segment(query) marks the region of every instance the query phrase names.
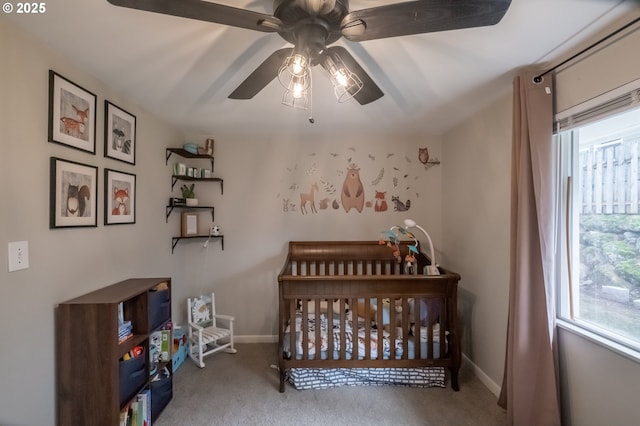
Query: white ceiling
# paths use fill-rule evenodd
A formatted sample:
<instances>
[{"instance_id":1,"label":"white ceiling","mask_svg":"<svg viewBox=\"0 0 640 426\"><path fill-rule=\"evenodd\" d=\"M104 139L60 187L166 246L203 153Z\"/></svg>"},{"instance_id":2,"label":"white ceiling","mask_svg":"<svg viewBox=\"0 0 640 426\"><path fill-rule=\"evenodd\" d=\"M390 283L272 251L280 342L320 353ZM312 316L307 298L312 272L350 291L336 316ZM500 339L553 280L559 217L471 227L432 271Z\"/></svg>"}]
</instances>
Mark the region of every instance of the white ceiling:
<instances>
[{"instance_id":1,"label":"white ceiling","mask_svg":"<svg viewBox=\"0 0 640 426\"><path fill-rule=\"evenodd\" d=\"M74 63L132 102L188 134L211 134L236 131L272 134L285 130L302 134L306 132L342 132L346 134L363 131L392 133L396 131L440 134L508 89L517 68L535 63L554 64L583 40L631 14L638 15L639 2L635 0L514 0L502 21L495 26L400 37L354 43L341 39L335 44L345 46L385 93L384 97L363 107L353 100L342 104L336 102L329 81L320 66L313 69L313 125L307 121L308 113L280 105L283 90L276 79L251 100L231 100L226 97L272 52L288 45L277 33L265 33L113 6L105 0L55 0L46 2L46 13L39 15L2 14L68 57ZM272 0L226 0L217 3L272 14ZM350 0L350 11L398 2L379 0Z\"/></svg>"}]
</instances>

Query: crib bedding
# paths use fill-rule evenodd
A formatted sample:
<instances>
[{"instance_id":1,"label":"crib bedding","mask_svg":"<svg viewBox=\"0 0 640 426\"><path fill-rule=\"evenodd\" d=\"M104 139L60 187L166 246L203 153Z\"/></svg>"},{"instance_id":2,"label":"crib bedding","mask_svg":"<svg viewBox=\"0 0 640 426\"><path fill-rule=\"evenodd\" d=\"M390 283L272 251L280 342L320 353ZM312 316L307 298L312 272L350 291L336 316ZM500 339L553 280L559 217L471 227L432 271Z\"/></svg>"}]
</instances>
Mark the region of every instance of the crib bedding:
<instances>
[{"instance_id":1,"label":"crib bedding","mask_svg":"<svg viewBox=\"0 0 640 426\"><path fill-rule=\"evenodd\" d=\"M297 311L295 321L296 336L295 340L296 346L295 354L297 359L302 359L305 352L310 360L316 359L318 351L321 359L340 359L340 350L342 346L341 335L341 322L339 318L332 318L331 330L329 332L329 321L326 314L320 314L320 345L316 345L316 314L307 314L307 338L304 340L303 325L304 318L302 311ZM371 324L368 328L369 340L369 359L378 359L378 346L382 344L383 359L395 358L402 359L404 351L402 327L395 327L394 337L392 341L389 324L384 326L382 332L382 343L380 343L380 334L378 328ZM364 318L358 316L357 327L357 352L354 349L354 329L352 317L352 312L347 312L345 326L345 359L350 360L357 354L358 359L365 359L367 329ZM440 350L440 325L437 323L432 325L433 358L439 358ZM426 359L428 353L428 332L427 327L420 327L420 359ZM412 324L407 340L408 358L412 359L416 358L415 343L415 324ZM291 357L290 342L290 325L285 329L284 348L286 356ZM332 336L332 349L329 348L329 336L330 332ZM306 340L306 351L302 348ZM333 351L332 355L327 351Z\"/></svg>"}]
</instances>

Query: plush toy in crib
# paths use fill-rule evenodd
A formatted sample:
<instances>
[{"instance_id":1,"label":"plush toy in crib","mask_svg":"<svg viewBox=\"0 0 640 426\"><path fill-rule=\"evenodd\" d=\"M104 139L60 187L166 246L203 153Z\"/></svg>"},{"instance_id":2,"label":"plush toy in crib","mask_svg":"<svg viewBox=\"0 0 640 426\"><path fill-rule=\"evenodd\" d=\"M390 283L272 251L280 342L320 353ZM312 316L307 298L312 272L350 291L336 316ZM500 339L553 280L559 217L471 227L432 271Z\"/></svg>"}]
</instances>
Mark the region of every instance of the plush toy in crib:
<instances>
[{"instance_id":1,"label":"plush toy in crib","mask_svg":"<svg viewBox=\"0 0 640 426\"><path fill-rule=\"evenodd\" d=\"M390 325L390 299L385 297L382 301L382 325ZM369 320L374 322L377 321L377 299L371 299L370 306L370 316ZM402 321L399 315L402 311L402 302L399 298L395 302L394 309L396 313L396 322ZM364 317L365 307L365 303L363 299L358 302L358 316Z\"/></svg>"}]
</instances>

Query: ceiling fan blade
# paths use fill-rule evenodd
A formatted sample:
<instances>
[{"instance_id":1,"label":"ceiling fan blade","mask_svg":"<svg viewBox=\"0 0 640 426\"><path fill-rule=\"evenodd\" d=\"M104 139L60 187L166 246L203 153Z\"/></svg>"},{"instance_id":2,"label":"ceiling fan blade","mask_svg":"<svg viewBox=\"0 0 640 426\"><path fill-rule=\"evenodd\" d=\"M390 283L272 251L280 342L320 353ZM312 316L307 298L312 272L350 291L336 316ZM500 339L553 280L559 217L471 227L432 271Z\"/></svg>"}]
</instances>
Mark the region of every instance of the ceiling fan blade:
<instances>
[{"instance_id":1,"label":"ceiling fan blade","mask_svg":"<svg viewBox=\"0 0 640 426\"><path fill-rule=\"evenodd\" d=\"M348 67L350 71L356 74L360 78L363 83L363 88L353 96L356 101L362 105L365 105L374 101L385 95L373 80L353 57L343 46L333 46L327 49L329 54L334 54L340 57L343 63Z\"/></svg>"},{"instance_id":2,"label":"ceiling fan blade","mask_svg":"<svg viewBox=\"0 0 640 426\"><path fill-rule=\"evenodd\" d=\"M112 4L118 6L170 15L226 25L264 32L275 32L283 30L283 23L274 16L233 7L200 0L106 0Z\"/></svg>"},{"instance_id":3,"label":"ceiling fan blade","mask_svg":"<svg viewBox=\"0 0 640 426\"><path fill-rule=\"evenodd\" d=\"M276 51L272 54L255 69L229 96L230 99L251 99L275 78L278 76L279 70L286 58L292 54L294 48L284 48Z\"/></svg>"},{"instance_id":4,"label":"ceiling fan blade","mask_svg":"<svg viewBox=\"0 0 640 426\"><path fill-rule=\"evenodd\" d=\"M510 6L511 0L473 0L463 1L441 0L429 0L425 1L412 1L354 11L345 16L341 23L342 35L350 41L361 41L416 34L468 28L486 26L497 24L502 18Z\"/></svg>"}]
</instances>

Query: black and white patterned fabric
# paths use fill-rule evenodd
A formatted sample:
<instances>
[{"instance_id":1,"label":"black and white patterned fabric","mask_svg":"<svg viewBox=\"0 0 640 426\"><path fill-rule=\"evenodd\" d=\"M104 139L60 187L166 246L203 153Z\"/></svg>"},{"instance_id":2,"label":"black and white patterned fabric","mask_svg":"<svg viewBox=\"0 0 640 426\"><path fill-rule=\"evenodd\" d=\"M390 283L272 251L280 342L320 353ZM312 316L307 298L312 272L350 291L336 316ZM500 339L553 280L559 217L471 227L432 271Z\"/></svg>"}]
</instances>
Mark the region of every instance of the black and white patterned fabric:
<instances>
[{"instance_id":1,"label":"black and white patterned fabric","mask_svg":"<svg viewBox=\"0 0 640 426\"><path fill-rule=\"evenodd\" d=\"M445 372L443 367L425 367L423 368L374 368L332 369L298 368L292 368L287 373L287 379L297 390L320 389L345 386L373 386L394 385L416 387L445 387Z\"/></svg>"}]
</instances>

